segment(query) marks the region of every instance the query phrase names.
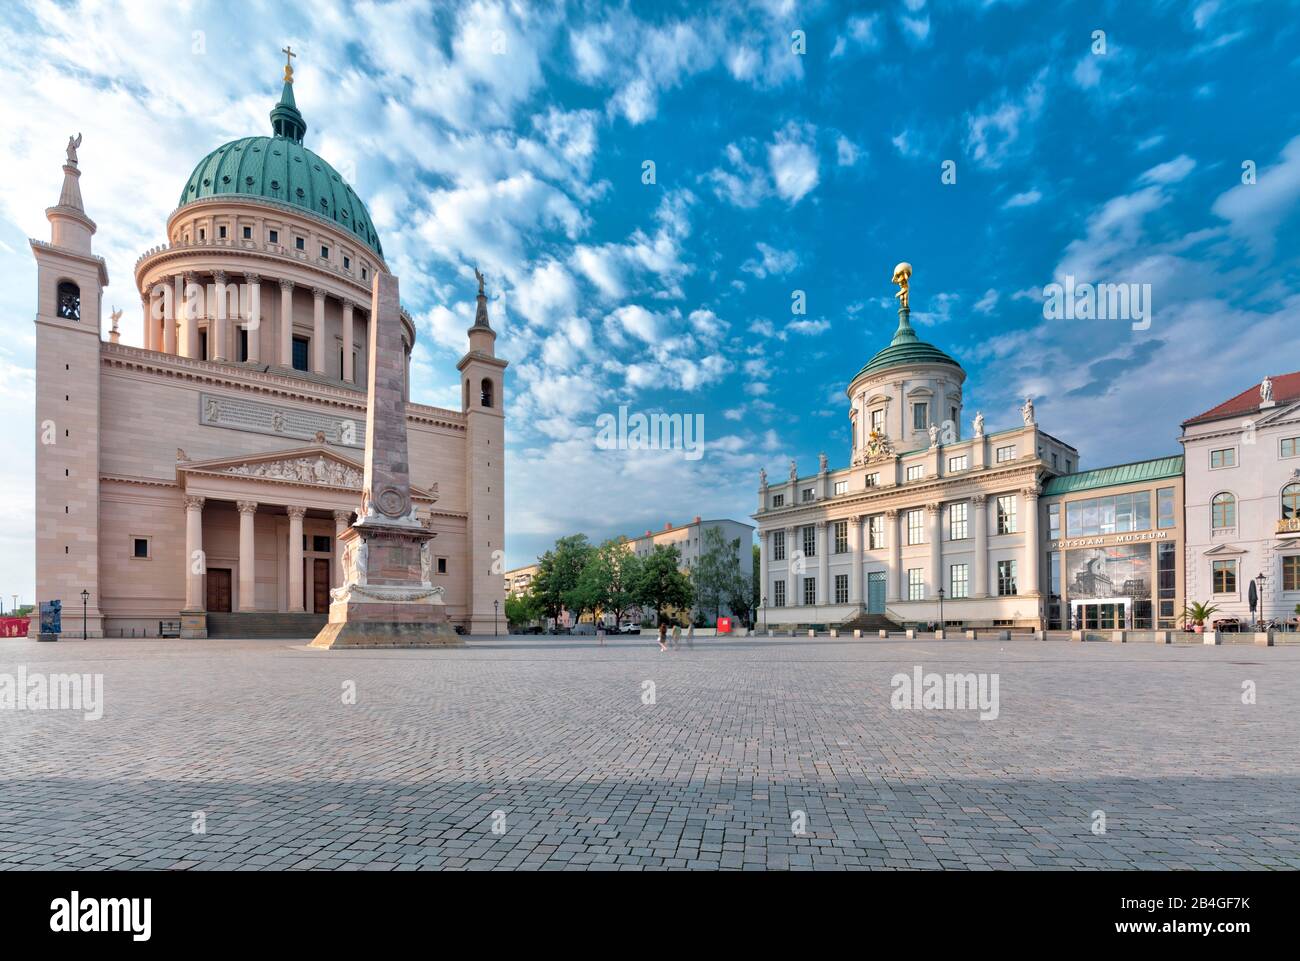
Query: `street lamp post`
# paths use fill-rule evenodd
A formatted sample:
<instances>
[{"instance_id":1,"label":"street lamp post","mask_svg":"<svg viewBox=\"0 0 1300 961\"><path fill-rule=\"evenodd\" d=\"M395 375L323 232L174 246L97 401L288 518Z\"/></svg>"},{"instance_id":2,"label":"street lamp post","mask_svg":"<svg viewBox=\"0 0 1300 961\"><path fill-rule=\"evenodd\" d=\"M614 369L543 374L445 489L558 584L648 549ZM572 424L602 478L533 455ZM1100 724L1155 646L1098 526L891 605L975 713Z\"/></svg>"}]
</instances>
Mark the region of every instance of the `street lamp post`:
<instances>
[{"instance_id":1,"label":"street lamp post","mask_svg":"<svg viewBox=\"0 0 1300 961\"><path fill-rule=\"evenodd\" d=\"M83 589L81 596L83 603L83 640L88 639L87 626L87 609L89 594L88 590Z\"/></svg>"},{"instance_id":2,"label":"street lamp post","mask_svg":"<svg viewBox=\"0 0 1300 961\"><path fill-rule=\"evenodd\" d=\"M763 632L766 633L766 616L767 598L765 595L761 600L763 624Z\"/></svg>"},{"instance_id":3,"label":"street lamp post","mask_svg":"<svg viewBox=\"0 0 1300 961\"><path fill-rule=\"evenodd\" d=\"M1267 630L1267 620L1265 612L1264 597L1264 591L1266 576L1261 571L1255 579L1258 585L1259 599L1259 623L1265 626L1265 630Z\"/></svg>"},{"instance_id":4,"label":"street lamp post","mask_svg":"<svg viewBox=\"0 0 1300 961\"><path fill-rule=\"evenodd\" d=\"M945 596L945 591L941 586L938 590L939 608L939 619L938 630L943 631L945 627L943 612L943 603Z\"/></svg>"},{"instance_id":5,"label":"street lamp post","mask_svg":"<svg viewBox=\"0 0 1300 961\"><path fill-rule=\"evenodd\" d=\"M494 599L494 636L499 636L498 619L499 601L498 599Z\"/></svg>"}]
</instances>

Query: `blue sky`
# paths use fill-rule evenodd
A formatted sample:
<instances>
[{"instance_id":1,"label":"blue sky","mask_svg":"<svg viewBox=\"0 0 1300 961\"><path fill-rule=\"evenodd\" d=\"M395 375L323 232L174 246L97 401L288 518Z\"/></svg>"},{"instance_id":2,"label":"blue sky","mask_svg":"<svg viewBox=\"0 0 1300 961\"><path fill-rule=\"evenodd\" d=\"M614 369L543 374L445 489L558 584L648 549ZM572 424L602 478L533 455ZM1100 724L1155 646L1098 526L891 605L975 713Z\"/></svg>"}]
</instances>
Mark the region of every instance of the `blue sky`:
<instances>
[{"instance_id":1,"label":"blue sky","mask_svg":"<svg viewBox=\"0 0 1300 961\"><path fill-rule=\"evenodd\" d=\"M966 418L982 408L992 431L1015 422L1020 398L1032 394L1044 429L1079 447L1085 468L1177 451L1177 424L1263 377L1300 368L1300 100L1300 17L1293 3L1044 3L896 1L885 3L624 4L392 3L232 4L36 3L5 19L0 116L8 140L0 156L0 306L9 322L0 350L0 416L14 426L14 453L0 469L0 593L31 592L32 442L17 440L30 428L35 270L25 238L49 236L42 210L56 199L66 135L82 131L82 191L113 281L105 300L126 307L125 339L140 342L131 271L138 253L157 242L193 163L223 141L267 131L286 42L298 50L296 96L310 127L305 142L343 172L368 204L419 330L413 396L421 402L457 406L456 361L472 316L473 264L488 274L499 351L508 358L507 562L524 563L560 535L580 529L597 538L706 515L744 518L754 509L759 466L782 476L791 456L809 473L824 449L835 467L848 462L847 381L894 331L892 265L913 263L913 323L966 367ZM705 416L705 456L596 449L597 417L619 407ZM1152 284L1153 324L1044 319L1041 288L1069 273L1086 282ZM806 292L807 314L790 313L794 290ZM955 162L956 184L941 183L944 162ZM1242 184L1243 162L1256 165L1257 183ZM655 184L642 183L645 160L655 163Z\"/></svg>"}]
</instances>

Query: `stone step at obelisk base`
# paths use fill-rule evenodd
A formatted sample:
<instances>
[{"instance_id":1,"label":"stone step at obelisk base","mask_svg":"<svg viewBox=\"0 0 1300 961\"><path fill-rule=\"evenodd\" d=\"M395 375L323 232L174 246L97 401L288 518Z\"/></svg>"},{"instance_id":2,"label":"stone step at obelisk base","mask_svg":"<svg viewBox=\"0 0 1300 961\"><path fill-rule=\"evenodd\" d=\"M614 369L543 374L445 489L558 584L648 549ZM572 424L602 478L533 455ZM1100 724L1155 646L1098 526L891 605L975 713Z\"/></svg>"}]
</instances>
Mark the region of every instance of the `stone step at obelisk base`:
<instances>
[{"instance_id":1,"label":"stone step at obelisk base","mask_svg":"<svg viewBox=\"0 0 1300 961\"><path fill-rule=\"evenodd\" d=\"M344 577L342 586L331 591L329 620L310 646L326 649L391 647L400 648L459 646L464 643L447 622L443 587L432 585L431 542L436 535L418 520L410 489L404 386L405 364L397 277L376 271L372 291L372 308L369 329L369 373L364 474L358 520L340 536Z\"/></svg>"}]
</instances>

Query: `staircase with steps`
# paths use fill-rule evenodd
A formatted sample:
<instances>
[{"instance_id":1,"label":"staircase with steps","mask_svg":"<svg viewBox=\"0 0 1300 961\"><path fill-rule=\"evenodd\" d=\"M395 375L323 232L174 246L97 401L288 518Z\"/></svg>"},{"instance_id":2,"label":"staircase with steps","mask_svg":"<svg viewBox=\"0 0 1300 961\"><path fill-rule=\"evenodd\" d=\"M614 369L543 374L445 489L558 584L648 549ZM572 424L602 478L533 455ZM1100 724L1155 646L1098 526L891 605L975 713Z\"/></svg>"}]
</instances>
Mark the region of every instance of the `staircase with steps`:
<instances>
[{"instance_id":1,"label":"staircase with steps","mask_svg":"<svg viewBox=\"0 0 1300 961\"><path fill-rule=\"evenodd\" d=\"M223 613L211 612L207 616L208 637L216 638L260 638L313 639L326 624L329 616L325 613L282 613L260 612Z\"/></svg>"},{"instance_id":2,"label":"staircase with steps","mask_svg":"<svg viewBox=\"0 0 1300 961\"><path fill-rule=\"evenodd\" d=\"M892 632L902 632L902 626L883 614L862 611L840 622L837 628L842 632L850 632L856 629L861 630L864 634L881 630L886 630Z\"/></svg>"}]
</instances>

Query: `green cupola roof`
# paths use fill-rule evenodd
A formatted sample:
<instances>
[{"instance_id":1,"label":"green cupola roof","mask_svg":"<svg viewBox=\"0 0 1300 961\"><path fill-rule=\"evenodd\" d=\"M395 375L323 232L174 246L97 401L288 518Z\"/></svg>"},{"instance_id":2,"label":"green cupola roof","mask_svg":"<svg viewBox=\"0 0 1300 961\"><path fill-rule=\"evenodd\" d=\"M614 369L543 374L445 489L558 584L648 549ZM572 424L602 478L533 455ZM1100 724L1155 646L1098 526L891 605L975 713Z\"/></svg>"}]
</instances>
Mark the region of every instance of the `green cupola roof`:
<instances>
[{"instance_id":1,"label":"green cupola roof","mask_svg":"<svg viewBox=\"0 0 1300 961\"><path fill-rule=\"evenodd\" d=\"M331 165L301 143L308 127L294 100L292 70L287 67L281 98L270 113L273 135L242 138L222 145L201 159L184 185L178 206L213 197L263 199L291 205L342 228L382 257L382 246L365 204Z\"/></svg>"},{"instance_id":2,"label":"green cupola roof","mask_svg":"<svg viewBox=\"0 0 1300 961\"><path fill-rule=\"evenodd\" d=\"M857 376L899 366L919 364L945 364L960 368L960 364L940 349L919 339L910 323L908 307L899 310L899 325L889 345L877 353L862 369Z\"/></svg>"}]
</instances>

